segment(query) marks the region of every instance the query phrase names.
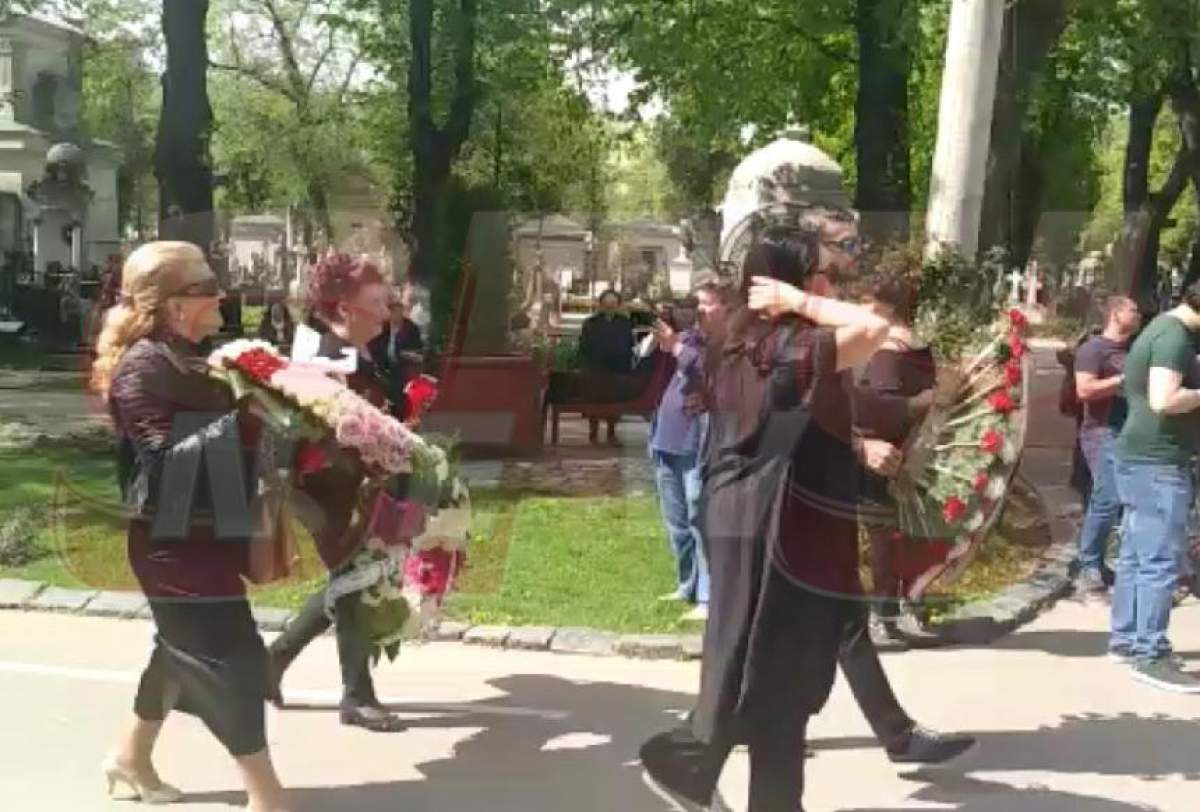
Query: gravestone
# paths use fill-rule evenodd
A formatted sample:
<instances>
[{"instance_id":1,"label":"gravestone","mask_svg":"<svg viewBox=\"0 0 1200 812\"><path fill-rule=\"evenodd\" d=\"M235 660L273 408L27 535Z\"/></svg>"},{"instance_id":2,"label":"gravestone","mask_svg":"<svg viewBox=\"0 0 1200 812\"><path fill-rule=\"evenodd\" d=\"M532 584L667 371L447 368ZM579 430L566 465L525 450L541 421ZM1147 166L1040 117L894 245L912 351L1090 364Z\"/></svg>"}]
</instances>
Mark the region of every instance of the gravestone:
<instances>
[{"instance_id":1,"label":"gravestone","mask_svg":"<svg viewBox=\"0 0 1200 812\"><path fill-rule=\"evenodd\" d=\"M509 251L510 233L510 217L505 211L474 213L468 234L466 255L469 268L474 275L474 286L469 321L464 325L465 333L462 349L465 355L493 355L505 353L509 348L510 300L513 278L513 267Z\"/></svg>"}]
</instances>

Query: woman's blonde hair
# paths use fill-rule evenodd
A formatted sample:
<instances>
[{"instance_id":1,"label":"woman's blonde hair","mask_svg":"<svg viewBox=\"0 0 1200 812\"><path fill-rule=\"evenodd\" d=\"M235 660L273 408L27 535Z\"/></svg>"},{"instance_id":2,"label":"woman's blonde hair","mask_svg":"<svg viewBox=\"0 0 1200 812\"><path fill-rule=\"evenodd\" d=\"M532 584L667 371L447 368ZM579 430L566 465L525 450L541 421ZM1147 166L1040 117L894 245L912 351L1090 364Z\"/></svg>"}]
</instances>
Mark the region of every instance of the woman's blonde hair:
<instances>
[{"instance_id":1,"label":"woman's blonde hair","mask_svg":"<svg viewBox=\"0 0 1200 812\"><path fill-rule=\"evenodd\" d=\"M163 323L164 306L167 300L189 286L213 276L203 252L192 243L160 241L145 244L134 251L125 262L122 272L121 294L117 304L107 312L97 343L96 356L91 373L91 387L100 395L107 396L114 372L126 351L138 341L147 336Z\"/></svg>"}]
</instances>

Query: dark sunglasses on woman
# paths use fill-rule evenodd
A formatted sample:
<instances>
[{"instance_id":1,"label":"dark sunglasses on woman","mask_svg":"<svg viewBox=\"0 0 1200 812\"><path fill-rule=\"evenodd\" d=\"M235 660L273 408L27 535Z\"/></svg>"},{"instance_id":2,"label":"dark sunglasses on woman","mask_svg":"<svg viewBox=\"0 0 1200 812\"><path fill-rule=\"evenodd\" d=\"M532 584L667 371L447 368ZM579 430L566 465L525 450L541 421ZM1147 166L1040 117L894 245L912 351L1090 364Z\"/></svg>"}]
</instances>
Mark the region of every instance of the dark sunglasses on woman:
<instances>
[{"instance_id":1,"label":"dark sunglasses on woman","mask_svg":"<svg viewBox=\"0 0 1200 812\"><path fill-rule=\"evenodd\" d=\"M218 280L214 278L193 284L186 287L174 296L188 298L201 298L222 297L224 293Z\"/></svg>"}]
</instances>

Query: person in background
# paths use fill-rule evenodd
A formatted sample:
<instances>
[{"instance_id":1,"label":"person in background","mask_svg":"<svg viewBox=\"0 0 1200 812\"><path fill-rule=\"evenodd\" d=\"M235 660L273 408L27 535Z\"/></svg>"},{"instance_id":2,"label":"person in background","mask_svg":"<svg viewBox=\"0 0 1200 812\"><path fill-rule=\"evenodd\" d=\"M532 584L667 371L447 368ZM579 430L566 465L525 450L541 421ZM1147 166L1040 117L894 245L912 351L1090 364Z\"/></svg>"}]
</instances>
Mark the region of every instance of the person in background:
<instances>
[{"instance_id":1,"label":"person in background","mask_svg":"<svg viewBox=\"0 0 1200 812\"><path fill-rule=\"evenodd\" d=\"M632 370L635 339L632 324L629 318L619 312L622 302L621 295L614 290L607 290L601 294L598 300L599 311L584 322L580 339L580 350L586 369L593 372L618 373L628 373ZM611 446L619 445L616 435L617 419L608 419L607 424L607 440ZM594 444L598 442L599 419L589 418L589 441Z\"/></svg>"},{"instance_id":2,"label":"person in background","mask_svg":"<svg viewBox=\"0 0 1200 812\"><path fill-rule=\"evenodd\" d=\"M285 353L289 351L295 336L295 325L287 305L283 302L275 302L269 306L258 328L258 337L273 344Z\"/></svg>"},{"instance_id":3,"label":"person in background","mask_svg":"<svg viewBox=\"0 0 1200 812\"><path fill-rule=\"evenodd\" d=\"M1189 516L1194 497L1193 474L1200 432L1200 391L1187 377L1196 356L1196 341L1200 333L1200 283L1186 288L1181 305L1155 318L1131 345L1124 369L1128 415L1115 444L1117 488L1124 511L1123 529L1112 600L1112 632L1109 645L1110 657L1132 664L1134 679L1165 690L1183 693L1200 693L1200 680L1180 669L1167 635L1174 592L1179 582L1181 551L1187 542Z\"/></svg>"},{"instance_id":4,"label":"person in background","mask_svg":"<svg viewBox=\"0 0 1200 812\"><path fill-rule=\"evenodd\" d=\"M656 323L654 335L659 349L675 356L675 369L652 420L649 447L654 466L663 521L670 539L677 566L677 589L661 598L694 604L694 608L683 616L685 620L702 621L707 619L710 579L699 522L699 503L701 487L700 452L707 416L699 410L694 400L703 390L705 346L704 326L722 318L735 294L730 287L707 282L696 290L698 326L679 332L664 318Z\"/></svg>"},{"instance_id":5,"label":"person in background","mask_svg":"<svg viewBox=\"0 0 1200 812\"><path fill-rule=\"evenodd\" d=\"M1056 358L1064 371L1059 390L1059 412L1065 417L1073 418L1075 425L1075 432L1072 449L1071 472L1068 479L1068 486L1078 494L1085 512L1089 503L1092 485L1091 475L1079 443L1079 431L1082 424L1083 412L1075 387L1074 366L1076 352L1092 335L1097 335L1099 331L1093 329L1075 341L1073 345L1059 349L1056 354Z\"/></svg>"},{"instance_id":6,"label":"person in background","mask_svg":"<svg viewBox=\"0 0 1200 812\"><path fill-rule=\"evenodd\" d=\"M412 285L407 284L392 292L389 302L389 319L384 329L368 346L371 355L378 367L389 379L389 386L402 415L407 416L408 407L407 396L403 394L406 384L413 378L420 374L423 368L425 346L420 327L410 318L415 289Z\"/></svg>"},{"instance_id":7,"label":"person in background","mask_svg":"<svg viewBox=\"0 0 1200 812\"><path fill-rule=\"evenodd\" d=\"M369 348L377 363L388 368L404 367L413 355L419 356L426 349L420 327L410 318L413 298L413 287L406 284L392 294L389 304L389 319L383 332L370 343Z\"/></svg>"},{"instance_id":8,"label":"person in background","mask_svg":"<svg viewBox=\"0 0 1200 812\"><path fill-rule=\"evenodd\" d=\"M1105 324L1103 332L1088 339L1077 351L1074 361L1075 393L1083 411L1078 440L1091 476L1092 488L1087 510L1079 536L1079 571L1077 577L1077 590L1082 593L1104 593L1111 580L1111 573L1105 565L1107 539L1120 520L1121 501L1118 495L1113 447L1126 415L1127 407L1121 391L1124 380L1123 370L1130 343L1140 324L1140 316L1135 301L1125 296L1110 296L1105 303Z\"/></svg>"}]
</instances>

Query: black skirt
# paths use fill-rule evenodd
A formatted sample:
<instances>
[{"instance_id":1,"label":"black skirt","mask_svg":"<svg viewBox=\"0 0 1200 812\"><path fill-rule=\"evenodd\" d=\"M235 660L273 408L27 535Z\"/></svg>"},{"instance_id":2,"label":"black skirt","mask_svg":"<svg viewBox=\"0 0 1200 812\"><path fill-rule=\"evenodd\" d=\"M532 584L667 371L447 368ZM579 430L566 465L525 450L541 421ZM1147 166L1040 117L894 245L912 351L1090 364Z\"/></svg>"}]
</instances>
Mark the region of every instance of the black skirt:
<instances>
[{"instance_id":1,"label":"black skirt","mask_svg":"<svg viewBox=\"0 0 1200 812\"><path fill-rule=\"evenodd\" d=\"M252 616L248 600L244 597L215 599L151 599L150 606L158 630L150 662L142 676L135 702L135 713L144 720L160 721L172 708L198 717L234 757L250 755L266 749L265 706L268 656Z\"/></svg>"}]
</instances>

